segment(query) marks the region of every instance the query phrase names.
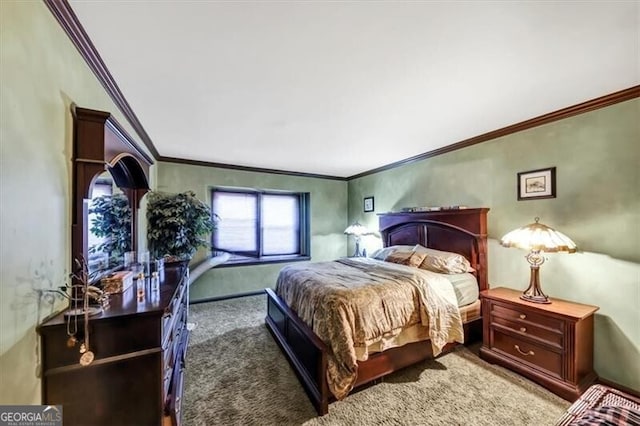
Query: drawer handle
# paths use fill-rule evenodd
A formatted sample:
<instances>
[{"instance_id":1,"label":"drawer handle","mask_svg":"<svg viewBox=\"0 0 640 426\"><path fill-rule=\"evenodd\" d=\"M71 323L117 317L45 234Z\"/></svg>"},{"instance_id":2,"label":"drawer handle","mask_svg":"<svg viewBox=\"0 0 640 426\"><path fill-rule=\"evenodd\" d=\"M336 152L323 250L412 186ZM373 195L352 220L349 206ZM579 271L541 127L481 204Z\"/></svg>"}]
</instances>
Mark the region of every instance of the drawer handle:
<instances>
[{"instance_id":1,"label":"drawer handle","mask_svg":"<svg viewBox=\"0 0 640 426\"><path fill-rule=\"evenodd\" d=\"M519 317L521 319L526 319L526 315L524 314L520 314Z\"/></svg>"},{"instance_id":2,"label":"drawer handle","mask_svg":"<svg viewBox=\"0 0 640 426\"><path fill-rule=\"evenodd\" d=\"M514 345L514 347L521 355L526 356L532 356L536 354L532 351L531 350L527 352L523 352L518 345Z\"/></svg>"},{"instance_id":3,"label":"drawer handle","mask_svg":"<svg viewBox=\"0 0 640 426\"><path fill-rule=\"evenodd\" d=\"M527 331L526 327L520 327L520 332L525 333Z\"/></svg>"}]
</instances>

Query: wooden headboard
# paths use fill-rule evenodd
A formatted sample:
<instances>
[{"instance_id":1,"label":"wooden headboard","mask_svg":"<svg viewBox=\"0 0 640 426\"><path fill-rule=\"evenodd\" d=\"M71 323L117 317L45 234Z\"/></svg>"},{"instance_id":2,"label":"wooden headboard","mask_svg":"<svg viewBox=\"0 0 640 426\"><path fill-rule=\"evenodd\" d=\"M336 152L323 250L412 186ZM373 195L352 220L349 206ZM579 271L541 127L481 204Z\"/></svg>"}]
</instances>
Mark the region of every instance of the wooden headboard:
<instances>
[{"instance_id":1,"label":"wooden headboard","mask_svg":"<svg viewBox=\"0 0 640 426\"><path fill-rule=\"evenodd\" d=\"M458 253L466 257L474 268L480 291L488 289L487 246L487 214L490 208L475 208L471 209L447 210L424 212L411 212L379 214L379 227L384 246L421 244L425 247L446 251Z\"/></svg>"}]
</instances>

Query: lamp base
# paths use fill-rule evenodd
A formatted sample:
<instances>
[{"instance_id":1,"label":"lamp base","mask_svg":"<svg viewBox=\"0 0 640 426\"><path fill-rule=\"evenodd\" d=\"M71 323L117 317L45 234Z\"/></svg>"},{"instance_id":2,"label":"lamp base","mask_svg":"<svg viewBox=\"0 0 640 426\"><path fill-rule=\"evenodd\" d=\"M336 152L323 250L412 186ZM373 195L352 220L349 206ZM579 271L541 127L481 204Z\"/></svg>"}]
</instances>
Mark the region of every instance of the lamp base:
<instances>
[{"instance_id":1,"label":"lamp base","mask_svg":"<svg viewBox=\"0 0 640 426\"><path fill-rule=\"evenodd\" d=\"M358 236L355 241L355 251L352 257L362 257L362 254L360 248L360 239Z\"/></svg>"},{"instance_id":2,"label":"lamp base","mask_svg":"<svg viewBox=\"0 0 640 426\"><path fill-rule=\"evenodd\" d=\"M524 294L519 297L522 299L529 302L545 304L550 304L552 303L547 296L543 295L530 295Z\"/></svg>"},{"instance_id":3,"label":"lamp base","mask_svg":"<svg viewBox=\"0 0 640 426\"><path fill-rule=\"evenodd\" d=\"M529 286L523 293L520 297L522 299L529 302L545 304L550 304L551 302L547 296L543 293L540 287L539 278L539 265L543 262L539 262L536 266L530 259L531 267L531 274Z\"/></svg>"}]
</instances>

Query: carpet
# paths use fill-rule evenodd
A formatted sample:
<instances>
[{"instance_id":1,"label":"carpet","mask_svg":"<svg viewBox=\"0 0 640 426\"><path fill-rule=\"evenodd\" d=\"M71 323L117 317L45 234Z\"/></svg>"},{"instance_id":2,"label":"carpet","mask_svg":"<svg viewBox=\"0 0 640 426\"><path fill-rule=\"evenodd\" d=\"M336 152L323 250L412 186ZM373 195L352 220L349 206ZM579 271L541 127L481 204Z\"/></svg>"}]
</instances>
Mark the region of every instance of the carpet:
<instances>
[{"instance_id":1,"label":"carpet","mask_svg":"<svg viewBox=\"0 0 640 426\"><path fill-rule=\"evenodd\" d=\"M328 414L319 418L289 364L265 326L266 295L256 296L192 305L188 322L196 323L189 342L183 406L183 421L186 426L235 425L533 425L553 425L571 404L543 388L509 371L482 361L476 354L478 346L459 347L452 352L432 360L427 360L387 376L384 381L351 394L344 400L330 404Z\"/></svg>"}]
</instances>

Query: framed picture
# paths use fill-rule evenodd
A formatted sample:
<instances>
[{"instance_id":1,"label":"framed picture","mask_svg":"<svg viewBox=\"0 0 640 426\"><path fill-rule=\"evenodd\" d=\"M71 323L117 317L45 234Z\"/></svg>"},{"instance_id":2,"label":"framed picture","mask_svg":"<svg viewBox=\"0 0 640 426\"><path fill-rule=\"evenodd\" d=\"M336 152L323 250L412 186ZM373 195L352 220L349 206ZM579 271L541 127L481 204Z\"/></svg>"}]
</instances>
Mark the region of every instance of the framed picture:
<instances>
[{"instance_id":1,"label":"framed picture","mask_svg":"<svg viewBox=\"0 0 640 426\"><path fill-rule=\"evenodd\" d=\"M370 197L365 197L364 200L364 212L373 212L374 210L374 197L372 196Z\"/></svg>"},{"instance_id":2,"label":"framed picture","mask_svg":"<svg viewBox=\"0 0 640 426\"><path fill-rule=\"evenodd\" d=\"M547 198L556 198L556 167L552 167L548 168L523 172L517 174L518 186L518 200L542 199Z\"/></svg>"}]
</instances>

